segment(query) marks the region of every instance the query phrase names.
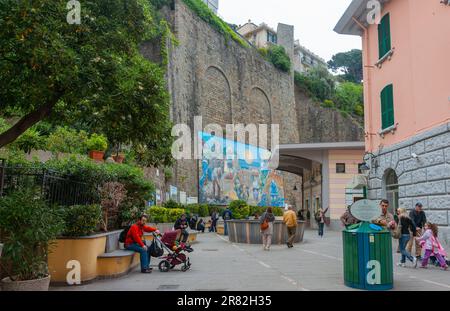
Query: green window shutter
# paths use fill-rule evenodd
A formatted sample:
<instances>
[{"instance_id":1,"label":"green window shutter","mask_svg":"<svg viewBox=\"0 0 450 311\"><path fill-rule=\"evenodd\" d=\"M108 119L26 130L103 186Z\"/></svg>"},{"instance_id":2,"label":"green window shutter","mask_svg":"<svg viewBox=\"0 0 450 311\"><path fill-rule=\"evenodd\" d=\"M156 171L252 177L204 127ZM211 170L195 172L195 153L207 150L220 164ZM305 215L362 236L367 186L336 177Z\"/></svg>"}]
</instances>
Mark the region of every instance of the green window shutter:
<instances>
[{"instance_id":1,"label":"green window shutter","mask_svg":"<svg viewBox=\"0 0 450 311\"><path fill-rule=\"evenodd\" d=\"M394 112L393 91L393 86L394 85L390 84L383 89L381 93L381 102L382 124L382 129L385 129L395 124Z\"/></svg>"},{"instance_id":2,"label":"green window shutter","mask_svg":"<svg viewBox=\"0 0 450 311\"><path fill-rule=\"evenodd\" d=\"M378 33L379 55L380 60L385 54L391 50L391 43L390 22L390 16L388 12L382 19L379 25L378 26Z\"/></svg>"}]
</instances>

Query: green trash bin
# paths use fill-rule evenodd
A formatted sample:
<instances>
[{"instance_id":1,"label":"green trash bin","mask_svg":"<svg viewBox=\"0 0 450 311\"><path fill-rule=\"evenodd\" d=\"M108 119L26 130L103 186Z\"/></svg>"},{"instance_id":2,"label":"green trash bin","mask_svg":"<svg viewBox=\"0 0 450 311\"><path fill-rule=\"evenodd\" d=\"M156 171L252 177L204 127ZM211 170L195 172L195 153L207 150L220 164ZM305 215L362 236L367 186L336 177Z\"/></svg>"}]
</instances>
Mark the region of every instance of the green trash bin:
<instances>
[{"instance_id":1,"label":"green trash bin","mask_svg":"<svg viewBox=\"0 0 450 311\"><path fill-rule=\"evenodd\" d=\"M393 264L392 241L391 235L389 231L380 227L367 222L364 222L357 225L349 226L343 233L344 265L344 277L345 285L352 288L368 290L389 290L393 288Z\"/></svg>"}]
</instances>

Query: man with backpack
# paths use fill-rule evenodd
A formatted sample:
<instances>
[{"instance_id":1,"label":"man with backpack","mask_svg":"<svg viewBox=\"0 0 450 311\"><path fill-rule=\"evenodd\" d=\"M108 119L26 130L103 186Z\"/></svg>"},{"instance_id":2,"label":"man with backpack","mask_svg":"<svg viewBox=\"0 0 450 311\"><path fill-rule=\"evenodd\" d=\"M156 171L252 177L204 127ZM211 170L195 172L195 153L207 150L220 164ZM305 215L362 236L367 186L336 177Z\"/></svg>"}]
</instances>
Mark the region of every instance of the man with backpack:
<instances>
[{"instance_id":1,"label":"man with backpack","mask_svg":"<svg viewBox=\"0 0 450 311\"><path fill-rule=\"evenodd\" d=\"M222 216L224 221L224 235L227 236L228 236L228 229L227 222L232 219L232 213L228 206L224 211Z\"/></svg>"},{"instance_id":2,"label":"man with backpack","mask_svg":"<svg viewBox=\"0 0 450 311\"><path fill-rule=\"evenodd\" d=\"M150 263L151 255L149 249L143 240L144 232L154 232L158 235L160 233L158 229L146 225L148 219L148 215L143 214L139 218L136 223L129 227L129 230L125 229L121 235L126 235L124 244L126 249L132 251L139 253L140 255L141 272L147 274L152 272L152 268L149 267ZM121 236L121 241L123 238Z\"/></svg>"}]
</instances>

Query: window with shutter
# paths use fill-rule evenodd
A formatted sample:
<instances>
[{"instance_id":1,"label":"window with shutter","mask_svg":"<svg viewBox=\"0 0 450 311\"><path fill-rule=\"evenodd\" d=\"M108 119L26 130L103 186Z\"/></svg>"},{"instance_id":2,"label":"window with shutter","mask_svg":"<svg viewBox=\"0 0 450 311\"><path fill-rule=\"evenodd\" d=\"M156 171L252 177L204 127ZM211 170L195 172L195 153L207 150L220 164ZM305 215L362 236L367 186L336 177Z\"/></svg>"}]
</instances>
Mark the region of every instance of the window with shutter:
<instances>
[{"instance_id":1,"label":"window with shutter","mask_svg":"<svg viewBox=\"0 0 450 311\"><path fill-rule=\"evenodd\" d=\"M379 59L380 59L388 53L391 49L391 43L390 22L390 17L389 13L382 18L380 23L378 26L378 32L379 54Z\"/></svg>"},{"instance_id":2,"label":"window with shutter","mask_svg":"<svg viewBox=\"0 0 450 311\"><path fill-rule=\"evenodd\" d=\"M389 127L394 125L395 122L394 113L393 88L393 87L392 83L383 89L381 93L381 103L382 125L382 129L384 129L389 128Z\"/></svg>"}]
</instances>

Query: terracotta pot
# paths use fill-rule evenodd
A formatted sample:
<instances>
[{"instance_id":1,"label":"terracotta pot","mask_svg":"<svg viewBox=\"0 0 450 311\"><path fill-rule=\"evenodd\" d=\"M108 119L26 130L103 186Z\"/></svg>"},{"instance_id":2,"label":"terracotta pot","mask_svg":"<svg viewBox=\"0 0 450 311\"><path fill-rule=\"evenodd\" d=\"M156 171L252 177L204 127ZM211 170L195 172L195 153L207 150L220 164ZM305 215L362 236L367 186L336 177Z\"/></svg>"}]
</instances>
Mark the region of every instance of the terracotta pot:
<instances>
[{"instance_id":1,"label":"terracotta pot","mask_svg":"<svg viewBox=\"0 0 450 311\"><path fill-rule=\"evenodd\" d=\"M50 283L50 276L48 276L48 277L40 279L24 281L13 281L8 277L1 280L2 290L5 291L48 291Z\"/></svg>"},{"instance_id":2,"label":"terracotta pot","mask_svg":"<svg viewBox=\"0 0 450 311\"><path fill-rule=\"evenodd\" d=\"M123 163L125 159L125 156L120 154L118 155L113 156L114 161L117 163Z\"/></svg>"},{"instance_id":3,"label":"terracotta pot","mask_svg":"<svg viewBox=\"0 0 450 311\"><path fill-rule=\"evenodd\" d=\"M103 161L104 156L105 152L103 151L97 151L93 150L95 151L90 151L89 153L89 157L94 160L99 161Z\"/></svg>"}]
</instances>

